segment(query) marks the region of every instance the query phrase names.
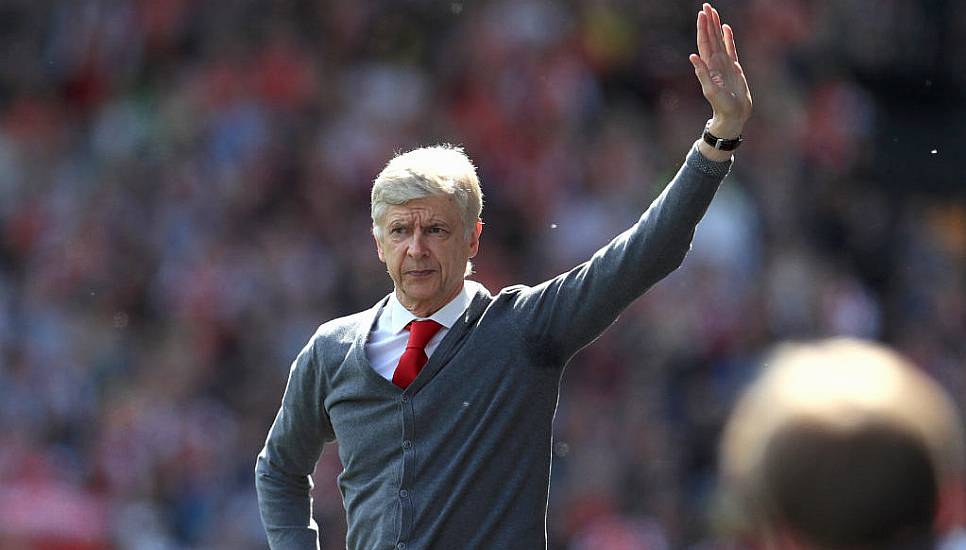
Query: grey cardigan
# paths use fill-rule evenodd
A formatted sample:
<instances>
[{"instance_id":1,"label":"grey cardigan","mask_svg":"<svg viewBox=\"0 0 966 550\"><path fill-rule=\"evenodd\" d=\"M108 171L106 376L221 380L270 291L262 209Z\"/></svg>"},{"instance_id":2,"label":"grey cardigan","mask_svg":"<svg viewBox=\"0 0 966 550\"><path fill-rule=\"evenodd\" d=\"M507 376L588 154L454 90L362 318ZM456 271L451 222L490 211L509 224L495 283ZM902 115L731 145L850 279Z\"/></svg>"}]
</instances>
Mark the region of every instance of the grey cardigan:
<instances>
[{"instance_id":1,"label":"grey cardigan","mask_svg":"<svg viewBox=\"0 0 966 550\"><path fill-rule=\"evenodd\" d=\"M451 328L413 383L403 391L370 368L364 346L385 299L366 311L327 322L320 327L294 361L282 403L256 465L256 485L261 515L272 549L318 549L318 531L311 514L311 475L326 442L337 440L343 470L338 479L348 520L347 547L353 549L531 549L547 547L546 524L551 456L551 432L562 369L572 355L599 336L633 300L682 263L695 229L731 164L710 162L693 147L678 174L636 223L576 268L534 287L511 286L494 295L480 289L459 321Z\"/></svg>"}]
</instances>

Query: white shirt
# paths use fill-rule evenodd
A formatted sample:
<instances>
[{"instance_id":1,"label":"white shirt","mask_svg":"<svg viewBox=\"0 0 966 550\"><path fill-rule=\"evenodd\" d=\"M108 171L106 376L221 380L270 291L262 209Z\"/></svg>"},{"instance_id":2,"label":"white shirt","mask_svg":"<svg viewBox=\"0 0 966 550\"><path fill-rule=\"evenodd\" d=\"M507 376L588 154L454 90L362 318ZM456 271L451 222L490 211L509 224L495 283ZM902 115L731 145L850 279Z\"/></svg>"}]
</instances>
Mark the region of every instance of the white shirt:
<instances>
[{"instance_id":1,"label":"white shirt","mask_svg":"<svg viewBox=\"0 0 966 550\"><path fill-rule=\"evenodd\" d=\"M461 292L443 307L427 318L421 318L414 315L399 302L394 292L389 295L388 301L378 314L378 318L366 344L366 354L372 368L384 378L391 381L398 362L408 342L410 332L404 329L410 321L430 319L439 323L442 327L425 346L426 357L431 357L433 353L450 328L457 322L469 306L480 284L476 282L467 280L464 284Z\"/></svg>"}]
</instances>

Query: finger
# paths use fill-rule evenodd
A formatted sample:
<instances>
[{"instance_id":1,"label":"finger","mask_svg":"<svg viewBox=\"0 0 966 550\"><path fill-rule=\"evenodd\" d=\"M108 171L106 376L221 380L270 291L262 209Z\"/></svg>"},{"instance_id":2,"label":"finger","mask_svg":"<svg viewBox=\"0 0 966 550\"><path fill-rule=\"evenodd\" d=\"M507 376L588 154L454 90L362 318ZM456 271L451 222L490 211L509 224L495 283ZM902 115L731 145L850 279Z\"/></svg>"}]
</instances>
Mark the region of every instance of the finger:
<instances>
[{"instance_id":1,"label":"finger","mask_svg":"<svg viewBox=\"0 0 966 550\"><path fill-rule=\"evenodd\" d=\"M714 38L718 41L718 45L723 44L724 40L722 29L722 26L719 14L715 8L711 7L712 21L712 27L714 31Z\"/></svg>"},{"instance_id":2,"label":"finger","mask_svg":"<svg viewBox=\"0 0 966 550\"><path fill-rule=\"evenodd\" d=\"M728 54L736 64L738 61L738 56L734 40L733 31L730 25L725 24L723 27L725 48Z\"/></svg>"},{"instance_id":3,"label":"finger","mask_svg":"<svg viewBox=\"0 0 966 550\"><path fill-rule=\"evenodd\" d=\"M714 16L710 4L705 3L702 10L705 22L705 33L707 41L709 55L712 55L721 49L720 43L718 42L715 29ZM704 59L708 59L706 56Z\"/></svg>"},{"instance_id":4,"label":"finger","mask_svg":"<svg viewBox=\"0 0 966 550\"><path fill-rule=\"evenodd\" d=\"M696 25L697 29L697 46L699 55L704 59L710 58L712 51L710 45L710 40L708 34L708 20L706 12L702 11L698 12Z\"/></svg>"},{"instance_id":5,"label":"finger","mask_svg":"<svg viewBox=\"0 0 966 550\"><path fill-rule=\"evenodd\" d=\"M712 52L716 53L723 50L722 45L720 31L720 21L718 18L716 10L709 4L705 3L703 6L703 11L705 12L708 19L708 33Z\"/></svg>"}]
</instances>

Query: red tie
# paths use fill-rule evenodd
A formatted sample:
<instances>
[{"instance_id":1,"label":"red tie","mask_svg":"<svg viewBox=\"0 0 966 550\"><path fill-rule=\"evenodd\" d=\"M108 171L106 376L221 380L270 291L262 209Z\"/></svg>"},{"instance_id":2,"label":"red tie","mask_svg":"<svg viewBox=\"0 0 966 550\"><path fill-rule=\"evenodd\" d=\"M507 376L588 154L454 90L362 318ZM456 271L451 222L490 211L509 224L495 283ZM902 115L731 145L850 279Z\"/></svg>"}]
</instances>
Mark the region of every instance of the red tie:
<instances>
[{"instance_id":1,"label":"red tie","mask_svg":"<svg viewBox=\"0 0 966 550\"><path fill-rule=\"evenodd\" d=\"M434 320L411 321L407 327L410 333L406 348L401 357L393 375L392 382L404 389L413 381L428 360L424 348L429 341L443 326Z\"/></svg>"}]
</instances>

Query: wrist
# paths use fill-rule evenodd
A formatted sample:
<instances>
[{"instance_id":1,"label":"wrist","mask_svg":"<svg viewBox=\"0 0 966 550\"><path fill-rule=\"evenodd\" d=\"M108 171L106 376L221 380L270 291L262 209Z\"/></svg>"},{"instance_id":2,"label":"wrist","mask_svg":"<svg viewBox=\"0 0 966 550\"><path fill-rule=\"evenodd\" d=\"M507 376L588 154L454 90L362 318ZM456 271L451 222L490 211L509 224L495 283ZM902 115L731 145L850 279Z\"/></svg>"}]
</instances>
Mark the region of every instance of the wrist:
<instances>
[{"instance_id":1,"label":"wrist","mask_svg":"<svg viewBox=\"0 0 966 550\"><path fill-rule=\"evenodd\" d=\"M708 160L714 162L727 162L731 160L733 156L733 152L716 149L711 146L702 139L698 139L696 143L698 151Z\"/></svg>"},{"instance_id":2,"label":"wrist","mask_svg":"<svg viewBox=\"0 0 966 550\"><path fill-rule=\"evenodd\" d=\"M709 120L706 125L701 137L701 141L713 149L728 152L733 151L739 147L743 140L739 130L735 138L727 138L716 134L712 127L712 121ZM723 131L719 129L718 131Z\"/></svg>"},{"instance_id":3,"label":"wrist","mask_svg":"<svg viewBox=\"0 0 966 550\"><path fill-rule=\"evenodd\" d=\"M708 131L715 136L724 139L737 139L742 133L744 123L741 121L717 119L713 118L706 123Z\"/></svg>"}]
</instances>

